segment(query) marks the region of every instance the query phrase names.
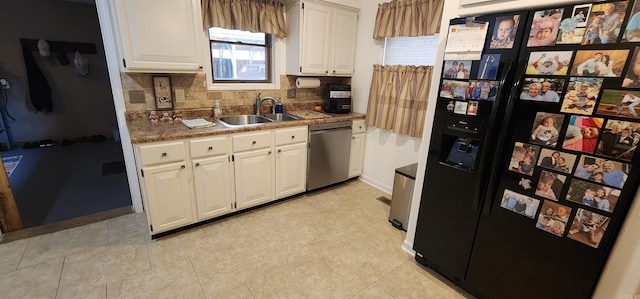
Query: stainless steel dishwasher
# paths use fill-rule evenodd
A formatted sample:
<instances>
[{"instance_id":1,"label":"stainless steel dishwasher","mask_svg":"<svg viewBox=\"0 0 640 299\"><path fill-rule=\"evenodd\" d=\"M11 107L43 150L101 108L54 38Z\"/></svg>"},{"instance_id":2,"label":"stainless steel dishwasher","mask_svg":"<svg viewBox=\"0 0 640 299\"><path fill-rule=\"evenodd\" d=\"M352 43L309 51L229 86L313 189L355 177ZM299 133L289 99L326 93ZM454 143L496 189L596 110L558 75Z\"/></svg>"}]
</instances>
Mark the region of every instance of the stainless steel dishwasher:
<instances>
[{"instance_id":1,"label":"stainless steel dishwasher","mask_svg":"<svg viewBox=\"0 0 640 299\"><path fill-rule=\"evenodd\" d=\"M307 182L307 190L312 190L347 180L349 167L351 141L352 131L351 126L353 121L342 121L340 122L311 125L309 127L309 144Z\"/></svg>"}]
</instances>

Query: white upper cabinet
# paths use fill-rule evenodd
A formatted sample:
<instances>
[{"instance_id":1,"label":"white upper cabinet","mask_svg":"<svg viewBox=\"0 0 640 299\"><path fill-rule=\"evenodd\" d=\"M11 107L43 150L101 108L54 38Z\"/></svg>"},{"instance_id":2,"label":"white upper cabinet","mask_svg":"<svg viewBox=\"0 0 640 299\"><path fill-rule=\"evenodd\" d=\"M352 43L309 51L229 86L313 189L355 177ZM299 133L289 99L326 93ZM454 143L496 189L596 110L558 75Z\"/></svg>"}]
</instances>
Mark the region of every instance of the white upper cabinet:
<instances>
[{"instance_id":1,"label":"white upper cabinet","mask_svg":"<svg viewBox=\"0 0 640 299\"><path fill-rule=\"evenodd\" d=\"M201 19L199 0L115 0L115 15L118 28L123 71L128 72L196 72L202 69L199 52L198 39L203 31Z\"/></svg>"},{"instance_id":2,"label":"white upper cabinet","mask_svg":"<svg viewBox=\"0 0 640 299\"><path fill-rule=\"evenodd\" d=\"M307 0L296 2L287 9L288 36L287 41L287 74L294 75L350 76L353 74L355 51L357 18L358 14L358 9L326 3Z\"/></svg>"}]
</instances>

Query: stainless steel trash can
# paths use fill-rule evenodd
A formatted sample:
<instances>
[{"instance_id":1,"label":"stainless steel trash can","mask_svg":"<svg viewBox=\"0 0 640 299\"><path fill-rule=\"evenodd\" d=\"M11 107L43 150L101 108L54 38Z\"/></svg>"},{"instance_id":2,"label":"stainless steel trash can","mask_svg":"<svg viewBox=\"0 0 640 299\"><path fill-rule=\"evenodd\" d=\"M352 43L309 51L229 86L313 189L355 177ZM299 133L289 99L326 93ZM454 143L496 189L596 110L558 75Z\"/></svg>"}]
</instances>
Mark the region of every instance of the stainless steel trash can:
<instances>
[{"instance_id":1,"label":"stainless steel trash can","mask_svg":"<svg viewBox=\"0 0 640 299\"><path fill-rule=\"evenodd\" d=\"M409 212L411 204L417 169L417 163L398 168L395 171L394 181L389 218L389 222L397 229L401 229L406 231L409 216Z\"/></svg>"}]
</instances>

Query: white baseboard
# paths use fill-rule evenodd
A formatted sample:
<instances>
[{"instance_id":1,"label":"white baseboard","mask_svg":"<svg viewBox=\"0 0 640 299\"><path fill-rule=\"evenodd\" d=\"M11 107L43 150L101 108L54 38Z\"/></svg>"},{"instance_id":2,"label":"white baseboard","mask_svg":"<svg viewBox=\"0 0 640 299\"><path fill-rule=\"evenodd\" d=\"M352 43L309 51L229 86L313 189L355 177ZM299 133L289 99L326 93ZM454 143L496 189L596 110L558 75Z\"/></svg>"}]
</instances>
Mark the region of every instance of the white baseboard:
<instances>
[{"instance_id":1,"label":"white baseboard","mask_svg":"<svg viewBox=\"0 0 640 299\"><path fill-rule=\"evenodd\" d=\"M362 175L358 178L362 181L384 192L388 194L392 194L392 186L387 186L380 182L372 179L363 175Z\"/></svg>"},{"instance_id":2,"label":"white baseboard","mask_svg":"<svg viewBox=\"0 0 640 299\"><path fill-rule=\"evenodd\" d=\"M413 244L408 243L406 239L405 240L403 243L402 248L406 253L415 258L415 253L416 253L412 248Z\"/></svg>"}]
</instances>

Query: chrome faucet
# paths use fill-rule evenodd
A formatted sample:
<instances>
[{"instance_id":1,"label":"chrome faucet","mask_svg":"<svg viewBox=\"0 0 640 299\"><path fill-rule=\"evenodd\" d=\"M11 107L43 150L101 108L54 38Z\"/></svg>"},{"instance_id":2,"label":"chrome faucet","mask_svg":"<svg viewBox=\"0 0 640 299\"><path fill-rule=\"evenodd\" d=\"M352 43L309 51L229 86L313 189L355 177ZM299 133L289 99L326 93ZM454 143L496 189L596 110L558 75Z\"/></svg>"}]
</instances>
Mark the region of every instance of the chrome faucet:
<instances>
[{"instance_id":1,"label":"chrome faucet","mask_svg":"<svg viewBox=\"0 0 640 299\"><path fill-rule=\"evenodd\" d=\"M255 114L257 115L261 115L260 109L262 105L265 101L270 100L272 103L272 114L276 113L275 112L275 104L280 102L279 100L268 96L261 99L260 97L261 93L258 93L258 95L256 97Z\"/></svg>"}]
</instances>

